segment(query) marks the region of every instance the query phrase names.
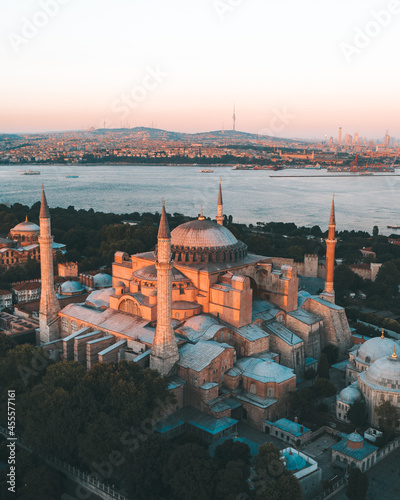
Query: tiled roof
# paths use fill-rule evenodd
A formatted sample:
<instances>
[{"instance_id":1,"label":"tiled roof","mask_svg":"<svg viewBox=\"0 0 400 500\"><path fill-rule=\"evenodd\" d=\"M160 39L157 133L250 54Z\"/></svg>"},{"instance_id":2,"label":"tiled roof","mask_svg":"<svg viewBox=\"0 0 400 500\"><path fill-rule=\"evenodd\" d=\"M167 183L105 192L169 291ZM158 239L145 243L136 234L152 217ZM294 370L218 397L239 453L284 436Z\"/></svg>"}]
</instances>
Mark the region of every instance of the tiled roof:
<instances>
[{"instance_id":1,"label":"tiled roof","mask_svg":"<svg viewBox=\"0 0 400 500\"><path fill-rule=\"evenodd\" d=\"M286 343L291 346L302 343L304 341L284 326L276 321L274 321L267 324L266 327L274 334Z\"/></svg>"},{"instance_id":2,"label":"tiled roof","mask_svg":"<svg viewBox=\"0 0 400 500\"><path fill-rule=\"evenodd\" d=\"M304 434L310 431L310 429L300 424L285 418L282 418L277 421L273 422L265 421L270 425L282 430L296 437L302 436Z\"/></svg>"},{"instance_id":3,"label":"tiled roof","mask_svg":"<svg viewBox=\"0 0 400 500\"><path fill-rule=\"evenodd\" d=\"M352 449L347 446L347 440L346 438L331 447L333 451L334 450L354 459L358 460L362 460L370 455L375 452L378 448L370 444L364 440L363 447L358 449Z\"/></svg>"},{"instance_id":4,"label":"tiled roof","mask_svg":"<svg viewBox=\"0 0 400 500\"><path fill-rule=\"evenodd\" d=\"M196 344L187 344L180 348L180 357L177 363L180 366L184 368L189 368L199 372L205 368L226 349L232 349L234 348L223 343L219 343L212 341L201 341Z\"/></svg>"}]
</instances>

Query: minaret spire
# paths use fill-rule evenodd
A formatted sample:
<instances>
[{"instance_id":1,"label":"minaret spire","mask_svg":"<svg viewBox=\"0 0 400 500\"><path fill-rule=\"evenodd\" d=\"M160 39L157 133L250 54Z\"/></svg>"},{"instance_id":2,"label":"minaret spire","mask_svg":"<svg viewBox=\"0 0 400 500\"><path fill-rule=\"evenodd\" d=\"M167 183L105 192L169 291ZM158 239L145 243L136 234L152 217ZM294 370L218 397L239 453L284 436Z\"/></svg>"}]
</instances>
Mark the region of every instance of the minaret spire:
<instances>
[{"instance_id":1,"label":"minaret spire","mask_svg":"<svg viewBox=\"0 0 400 500\"><path fill-rule=\"evenodd\" d=\"M179 353L172 325L172 272L171 249L171 236L165 210L165 204L163 200L163 207L160 222L158 237L157 260L156 264L157 274L157 322L155 335L151 349L150 360L150 368L157 370L163 375L168 375L175 364L179 359Z\"/></svg>"},{"instance_id":2,"label":"minaret spire","mask_svg":"<svg viewBox=\"0 0 400 500\"><path fill-rule=\"evenodd\" d=\"M163 206L160 221L158 233L158 238L170 238L170 230L168 220L166 215L165 206L165 201L163 198Z\"/></svg>"},{"instance_id":3,"label":"minaret spire","mask_svg":"<svg viewBox=\"0 0 400 500\"><path fill-rule=\"evenodd\" d=\"M51 229L50 214L43 186L42 187L42 197L39 217L40 221L40 234L39 238L40 250L41 276L41 292L39 316L40 343L46 343L60 338L58 313L60 308L54 288L53 255L53 247L52 249L53 238L51 235Z\"/></svg>"},{"instance_id":4,"label":"minaret spire","mask_svg":"<svg viewBox=\"0 0 400 500\"><path fill-rule=\"evenodd\" d=\"M335 248L337 241L335 237L335 215L334 198L333 194L331 211L330 215L328 237L325 241L326 241L326 270L325 287L323 293L321 294L321 298L333 303L335 302L334 281L335 252Z\"/></svg>"},{"instance_id":5,"label":"minaret spire","mask_svg":"<svg viewBox=\"0 0 400 500\"><path fill-rule=\"evenodd\" d=\"M216 220L218 224L223 225L224 218L225 218L223 214L223 202L222 195L221 178L219 181L219 182L218 204L217 205L217 213Z\"/></svg>"}]
</instances>

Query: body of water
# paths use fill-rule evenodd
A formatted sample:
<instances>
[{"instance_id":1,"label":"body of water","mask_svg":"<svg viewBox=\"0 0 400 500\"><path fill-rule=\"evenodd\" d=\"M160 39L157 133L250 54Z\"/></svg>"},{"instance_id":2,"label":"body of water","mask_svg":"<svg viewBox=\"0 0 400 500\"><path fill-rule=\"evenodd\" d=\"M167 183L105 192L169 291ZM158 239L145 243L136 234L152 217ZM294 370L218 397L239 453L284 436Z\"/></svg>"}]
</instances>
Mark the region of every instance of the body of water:
<instances>
[{"instance_id":1,"label":"body of water","mask_svg":"<svg viewBox=\"0 0 400 500\"><path fill-rule=\"evenodd\" d=\"M371 232L374 225L378 226L382 234L391 234L386 225L400 225L400 207L399 201L400 175L383 174L368 176L349 174L329 174L324 170L287 170L274 172L260 170L236 171L228 167L212 167L213 173L198 173L205 166L125 166L121 165L89 166L24 165L25 169L39 170L42 175L21 175L21 165L11 166L0 165L0 203L22 203L30 206L41 198L41 185L44 184L48 201L50 207L73 207L115 213L150 212L161 211L163 196L166 202L167 211L171 213L177 212L196 217L202 204L205 217L215 217L218 192L218 181L222 178L224 213L232 215L235 222L250 223L277 221L290 222L306 226L320 225L322 229L326 229L329 218L332 194L335 193L336 218L337 229L359 229ZM79 175L69 179L68 175Z\"/></svg>"}]
</instances>

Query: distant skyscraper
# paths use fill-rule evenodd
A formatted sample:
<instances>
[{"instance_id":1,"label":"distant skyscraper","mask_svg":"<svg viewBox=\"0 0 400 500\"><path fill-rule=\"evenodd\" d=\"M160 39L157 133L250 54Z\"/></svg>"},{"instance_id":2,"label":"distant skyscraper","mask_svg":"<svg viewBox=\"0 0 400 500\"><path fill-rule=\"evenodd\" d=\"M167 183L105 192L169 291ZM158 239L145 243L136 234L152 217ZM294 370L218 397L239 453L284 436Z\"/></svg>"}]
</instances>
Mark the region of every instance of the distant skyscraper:
<instances>
[{"instance_id":1,"label":"distant skyscraper","mask_svg":"<svg viewBox=\"0 0 400 500\"><path fill-rule=\"evenodd\" d=\"M233 121L233 131L237 130L236 129L236 120L235 109L235 105L233 108L233 113L232 117Z\"/></svg>"},{"instance_id":2,"label":"distant skyscraper","mask_svg":"<svg viewBox=\"0 0 400 500\"><path fill-rule=\"evenodd\" d=\"M354 144L356 144L356 146L359 142L359 133L357 132L355 132L354 139Z\"/></svg>"},{"instance_id":3,"label":"distant skyscraper","mask_svg":"<svg viewBox=\"0 0 400 500\"><path fill-rule=\"evenodd\" d=\"M388 130L387 130L385 135L384 142L385 148L389 148L390 142L390 138Z\"/></svg>"},{"instance_id":4,"label":"distant skyscraper","mask_svg":"<svg viewBox=\"0 0 400 500\"><path fill-rule=\"evenodd\" d=\"M369 143L368 148L371 152L373 149L373 140L370 140Z\"/></svg>"},{"instance_id":5,"label":"distant skyscraper","mask_svg":"<svg viewBox=\"0 0 400 500\"><path fill-rule=\"evenodd\" d=\"M338 143L340 145L342 141L342 127L339 127Z\"/></svg>"}]
</instances>

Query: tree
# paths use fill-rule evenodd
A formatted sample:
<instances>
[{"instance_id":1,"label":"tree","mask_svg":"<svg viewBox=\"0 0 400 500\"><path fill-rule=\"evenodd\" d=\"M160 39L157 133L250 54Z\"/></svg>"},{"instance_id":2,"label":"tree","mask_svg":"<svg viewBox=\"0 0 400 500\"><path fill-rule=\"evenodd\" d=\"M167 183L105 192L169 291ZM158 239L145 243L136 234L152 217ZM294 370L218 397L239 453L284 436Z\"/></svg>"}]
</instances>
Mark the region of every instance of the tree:
<instances>
[{"instance_id":1,"label":"tree","mask_svg":"<svg viewBox=\"0 0 400 500\"><path fill-rule=\"evenodd\" d=\"M158 436L152 435L144 442L138 441L138 449L131 454L126 455L127 459L123 466L125 474L127 491L129 497L139 500L147 500L151 498L165 497L167 486L164 481L159 479L162 478L165 464L167 464L172 451L170 442Z\"/></svg>"},{"instance_id":2,"label":"tree","mask_svg":"<svg viewBox=\"0 0 400 500\"><path fill-rule=\"evenodd\" d=\"M296 415L301 419L307 418L310 413L313 409L313 396L314 398L313 391L309 388L305 388L290 393L291 406L292 412Z\"/></svg>"},{"instance_id":3,"label":"tree","mask_svg":"<svg viewBox=\"0 0 400 500\"><path fill-rule=\"evenodd\" d=\"M177 448L171 455L168 461L165 472L167 481L172 489L172 498L179 500L185 500L189 498L193 500L203 500L213 497L216 481L216 470L214 465L209 456L208 452L201 447L195 444L188 443Z\"/></svg>"},{"instance_id":4,"label":"tree","mask_svg":"<svg viewBox=\"0 0 400 500\"><path fill-rule=\"evenodd\" d=\"M350 421L356 427L363 427L367 424L366 409L366 405L364 401L355 401L350 407L347 413L347 417Z\"/></svg>"},{"instance_id":5,"label":"tree","mask_svg":"<svg viewBox=\"0 0 400 500\"><path fill-rule=\"evenodd\" d=\"M215 500L236 500L241 495L246 495L249 491L247 480L250 474L250 467L241 460L234 461L229 461L224 469L218 471L215 493Z\"/></svg>"},{"instance_id":6,"label":"tree","mask_svg":"<svg viewBox=\"0 0 400 500\"><path fill-rule=\"evenodd\" d=\"M309 380L314 381L315 377L316 379L317 374L316 370L314 368L310 368L306 370L305 369L304 376L305 380Z\"/></svg>"},{"instance_id":7,"label":"tree","mask_svg":"<svg viewBox=\"0 0 400 500\"><path fill-rule=\"evenodd\" d=\"M400 416L397 408L388 401L384 401L384 402L374 408L377 416L378 416L380 428L391 437L395 434L397 427L399 423Z\"/></svg>"},{"instance_id":8,"label":"tree","mask_svg":"<svg viewBox=\"0 0 400 500\"><path fill-rule=\"evenodd\" d=\"M56 471L46 466L41 466L30 469L23 477L23 485L20 489L18 496L18 500L53 500L60 497L62 493L62 476Z\"/></svg>"},{"instance_id":9,"label":"tree","mask_svg":"<svg viewBox=\"0 0 400 500\"><path fill-rule=\"evenodd\" d=\"M335 364L338 358L338 347L331 344L329 344L321 351L327 355L329 365Z\"/></svg>"},{"instance_id":10,"label":"tree","mask_svg":"<svg viewBox=\"0 0 400 500\"><path fill-rule=\"evenodd\" d=\"M258 475L265 478L275 477L283 473L284 467L280 458L280 451L274 444L266 442L259 447L258 454L254 458L253 462L253 466Z\"/></svg>"},{"instance_id":11,"label":"tree","mask_svg":"<svg viewBox=\"0 0 400 500\"><path fill-rule=\"evenodd\" d=\"M379 227L375 225L376 226L373 226L372 236L373 235L375 237L379 235Z\"/></svg>"},{"instance_id":12,"label":"tree","mask_svg":"<svg viewBox=\"0 0 400 500\"><path fill-rule=\"evenodd\" d=\"M289 472L285 470L283 474L271 482L265 482L256 494L256 498L259 500L302 500L302 489L298 479Z\"/></svg>"},{"instance_id":13,"label":"tree","mask_svg":"<svg viewBox=\"0 0 400 500\"><path fill-rule=\"evenodd\" d=\"M321 398L334 396L337 392L335 387L330 380L323 378L319 378L315 383L313 389L314 392L317 397Z\"/></svg>"},{"instance_id":14,"label":"tree","mask_svg":"<svg viewBox=\"0 0 400 500\"><path fill-rule=\"evenodd\" d=\"M6 356L7 352L14 348L15 345L11 339L5 334L4 333L0 333L0 359L2 359Z\"/></svg>"},{"instance_id":15,"label":"tree","mask_svg":"<svg viewBox=\"0 0 400 500\"><path fill-rule=\"evenodd\" d=\"M249 446L245 443L231 439L227 439L220 445L216 447L214 456L214 460L218 469L226 468L227 462L242 460L245 464L249 465L251 459L250 450Z\"/></svg>"},{"instance_id":16,"label":"tree","mask_svg":"<svg viewBox=\"0 0 400 500\"><path fill-rule=\"evenodd\" d=\"M328 381L330 377L329 374L329 367L330 369L328 358L326 353L322 353L319 360L318 364L317 373L320 378L328 379Z\"/></svg>"},{"instance_id":17,"label":"tree","mask_svg":"<svg viewBox=\"0 0 400 500\"><path fill-rule=\"evenodd\" d=\"M348 485L347 489L346 494L350 500L363 500L366 498L366 494L368 489L368 477L364 474L357 468L353 468L350 473L348 480Z\"/></svg>"}]
</instances>

